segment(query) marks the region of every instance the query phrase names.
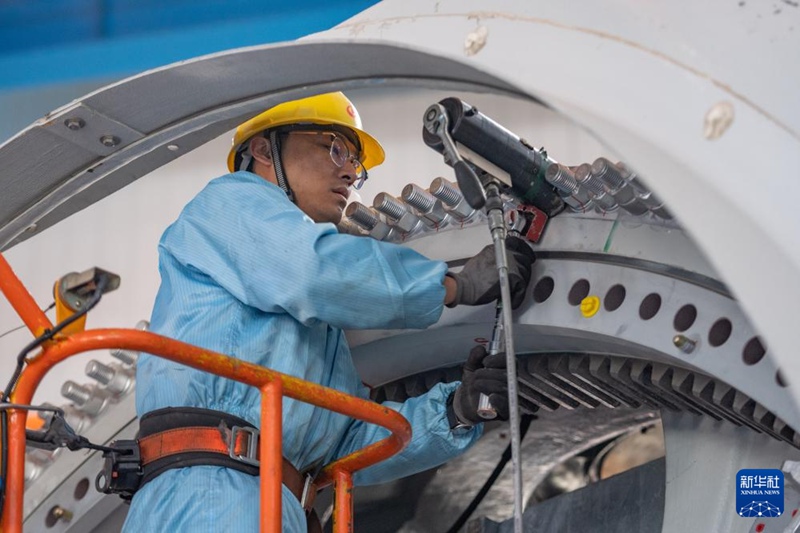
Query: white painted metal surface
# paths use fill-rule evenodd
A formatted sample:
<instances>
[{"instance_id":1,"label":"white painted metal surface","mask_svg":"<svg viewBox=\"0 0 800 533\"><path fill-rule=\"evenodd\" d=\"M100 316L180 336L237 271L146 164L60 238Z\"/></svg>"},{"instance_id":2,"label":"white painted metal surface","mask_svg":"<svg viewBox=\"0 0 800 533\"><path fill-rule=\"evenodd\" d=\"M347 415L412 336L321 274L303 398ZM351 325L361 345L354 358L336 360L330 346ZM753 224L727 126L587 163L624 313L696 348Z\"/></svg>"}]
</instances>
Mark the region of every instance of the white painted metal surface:
<instances>
[{"instance_id":1,"label":"white painted metal surface","mask_svg":"<svg viewBox=\"0 0 800 533\"><path fill-rule=\"evenodd\" d=\"M376 40L412 46L464 62L514 83L593 133L606 146L632 164L667 203L738 298L784 369L790 384L800 373L793 324L800 292L800 212L794 207L800 192L800 181L790 178L800 166L800 101L796 97L800 74L800 9L790 4L679 1L647 6L633 1L606 3L589 1L543 2L463 0L438 2L387 0L319 37ZM722 102L730 102L734 121L714 139L706 138L707 117ZM800 387L791 387L796 402L800 396ZM485 45L475 48L476 31Z\"/></svg>"},{"instance_id":2,"label":"white painted metal surface","mask_svg":"<svg viewBox=\"0 0 800 533\"><path fill-rule=\"evenodd\" d=\"M550 302L521 309L518 345L530 351L578 349L605 336L610 338L602 347L624 354L660 358L697 368L737 385L790 422L798 420L800 361L795 356L795 302L800 301L800 213L794 208L800 185L792 176L800 165L800 103L794 93L800 82L800 9L787 2L778 9L765 4L679 1L646 7L630 0L616 3L451 0L436 2L387 0L333 30L307 39L316 55L291 49L283 58L303 57L304 63L285 65L288 79L252 77L245 93L225 93L238 82L224 74L250 64L281 65L269 47L230 52L142 75L100 94L112 108L128 100L132 119L120 123L145 137L108 154L95 154L90 167L107 174L109 192L119 178L126 183L197 146L264 104L338 86L350 90L367 126L388 148L387 164L375 170L360 195L367 206L381 190L396 195L411 181L425 187L437 176L453 177L450 169L421 142L421 111L441 97L457 94L537 146L545 144L553 158L573 165L602 155L629 162L667 202L685 230L621 222L614 233L614 222L596 215L555 218L540 249L549 252L592 252L651 261L723 281L743 307L727 298L636 271L579 263L565 267L555 260L541 261L536 274L559 276L558 299L576 276L595 276L603 293L616 274L639 299L651 283L665 292L665 309L696 297L708 311L689 334L705 335L715 315L727 315L737 326L723 356L701 344L693 359L670 350L668 313L645 325L627 308L591 321L576 316L574 307ZM223 172L229 137L225 135L9 250L6 256L42 305L48 304L53 280L68 271L97 265L123 275L122 289L107 296L90 319L91 326L130 326L148 315L157 284L156 247L159 234L205 181ZM447 311L441 329L392 337L384 331L351 335L364 375L379 381L457 361L477 336L488 334L493 313L488 309ZM137 110L152 96L147 82L187 84L210 64L216 68L205 73L212 88L194 101L195 109L181 108L169 125L134 125ZM475 227L416 238L407 244L436 259L463 259L490 241L486 228ZM467 71L482 73L484 84L520 90L552 107L548 110L527 101L462 93ZM5 226L7 239L41 215L48 226L64 217L44 199ZM38 399L61 403L57 391L65 376L77 378L90 355L47 377ZM94 183L86 168L53 176L64 194L79 197ZM743 365L739 346L757 332L765 339L768 354L758 365ZM404 77L392 78L380 57L416 57L419 79L414 79L413 62L402 64ZM0 339L2 352L14 354L29 337L24 331ZM0 305L0 322L10 328L18 322L5 304ZM364 349L391 346L395 357L378 358ZM375 61L342 61L341 53L349 49ZM409 89L416 83L453 90L434 92ZM774 380L779 367L791 386L781 389ZM50 116L15 140L47 127ZM434 79L441 65L450 65L447 75ZM146 108L151 119L158 119L157 108ZM55 156L37 162L44 169ZM178 142L177 154L166 146Z\"/></svg>"}]
</instances>

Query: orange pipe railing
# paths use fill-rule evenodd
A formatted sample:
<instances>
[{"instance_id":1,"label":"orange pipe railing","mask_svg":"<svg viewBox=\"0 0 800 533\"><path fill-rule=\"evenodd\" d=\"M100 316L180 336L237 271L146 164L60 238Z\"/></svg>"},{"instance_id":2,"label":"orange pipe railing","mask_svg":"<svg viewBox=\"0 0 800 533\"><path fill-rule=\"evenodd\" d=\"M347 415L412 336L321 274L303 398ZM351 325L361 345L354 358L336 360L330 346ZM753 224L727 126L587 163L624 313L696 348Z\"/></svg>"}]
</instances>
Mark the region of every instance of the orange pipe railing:
<instances>
[{"instance_id":1,"label":"orange pipe railing","mask_svg":"<svg viewBox=\"0 0 800 533\"><path fill-rule=\"evenodd\" d=\"M47 329L52 329L53 325L18 278L11 267L2 254L0 254L0 289L6 297L9 302L31 332L36 338L40 335Z\"/></svg>"},{"instance_id":2,"label":"orange pipe railing","mask_svg":"<svg viewBox=\"0 0 800 533\"><path fill-rule=\"evenodd\" d=\"M282 435L282 384L280 380L274 380L265 384L262 388L262 409L260 449L260 480L262 520L262 533L281 533L281 501L282 496L281 483L275 483L276 479L281 481L282 473L282 456L280 443ZM270 525L264 525L263 515L271 509L276 517ZM278 446L274 446L277 441Z\"/></svg>"},{"instance_id":3,"label":"orange pipe railing","mask_svg":"<svg viewBox=\"0 0 800 533\"><path fill-rule=\"evenodd\" d=\"M352 473L340 468L336 468L333 473L334 487L334 506L335 512L333 518L333 533L348 533L353 531L353 521L352 517L353 513L352 494Z\"/></svg>"},{"instance_id":4,"label":"orange pipe railing","mask_svg":"<svg viewBox=\"0 0 800 533\"><path fill-rule=\"evenodd\" d=\"M122 329L98 329L77 333L61 338L43 348L42 352L30 360L12 394L12 402L20 404L29 404L42 378L56 364L76 354L92 350L118 348L144 352L259 388L262 392L261 447L261 531L275 533L281 532L281 415L283 395L371 423L383 426L391 432L390 436L327 466L320 478L320 487L333 482L339 490L335 497L334 519L337 533L352 531L352 472L384 460L404 448L411 438L411 426L399 413L381 405L231 357L145 331ZM6 478L6 501L3 516L3 532L20 533L23 519L25 432L26 411L11 409L9 415L8 471Z\"/></svg>"}]
</instances>

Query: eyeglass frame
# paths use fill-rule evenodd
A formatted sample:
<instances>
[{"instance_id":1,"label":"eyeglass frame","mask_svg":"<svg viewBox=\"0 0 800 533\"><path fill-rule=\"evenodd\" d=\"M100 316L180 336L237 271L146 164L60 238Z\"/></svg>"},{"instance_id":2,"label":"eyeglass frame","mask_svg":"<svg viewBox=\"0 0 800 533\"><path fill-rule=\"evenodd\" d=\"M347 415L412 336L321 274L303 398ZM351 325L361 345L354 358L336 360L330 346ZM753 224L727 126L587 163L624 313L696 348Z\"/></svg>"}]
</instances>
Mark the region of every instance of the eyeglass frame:
<instances>
[{"instance_id":1,"label":"eyeglass frame","mask_svg":"<svg viewBox=\"0 0 800 533\"><path fill-rule=\"evenodd\" d=\"M356 190L361 189L368 178L368 172L359 158L352 154L346 142L347 137L340 133L332 130L298 130L292 129L279 132L284 135L294 134L315 135L330 135L332 139L329 149L329 155L332 161L338 168L342 168L346 162L350 163L355 171L356 178L351 185ZM337 141L343 150L344 156L338 161L334 151Z\"/></svg>"}]
</instances>

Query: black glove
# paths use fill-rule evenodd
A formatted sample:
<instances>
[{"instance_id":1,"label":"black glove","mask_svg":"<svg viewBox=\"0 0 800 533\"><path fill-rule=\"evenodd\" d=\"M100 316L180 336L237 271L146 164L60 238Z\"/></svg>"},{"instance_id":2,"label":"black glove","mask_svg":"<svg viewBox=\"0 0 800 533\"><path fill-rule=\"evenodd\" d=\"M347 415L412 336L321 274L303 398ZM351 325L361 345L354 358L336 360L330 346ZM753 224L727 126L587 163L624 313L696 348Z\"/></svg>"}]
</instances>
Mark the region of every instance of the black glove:
<instances>
[{"instance_id":1,"label":"black glove","mask_svg":"<svg viewBox=\"0 0 800 533\"><path fill-rule=\"evenodd\" d=\"M507 378L506 371L506 356L504 352L489 356L487 351L483 346L479 345L472 349L464 366L461 385L455 391L452 402L453 411L458 421L467 424L475 424L486 421L477 414L480 394L483 393L488 395L493 408L497 411L497 420L508 420L509 415Z\"/></svg>"},{"instance_id":2,"label":"black glove","mask_svg":"<svg viewBox=\"0 0 800 533\"><path fill-rule=\"evenodd\" d=\"M480 305L493 302L500 298L500 286L493 245L489 245L468 261L459 273L447 273L457 282L457 290L455 298L449 306L453 307L457 305ZM532 265L535 260L534 252L526 242L516 237L508 237L505 242L508 260L508 267L512 304L512 309L519 307L524 300L531 275Z\"/></svg>"}]
</instances>

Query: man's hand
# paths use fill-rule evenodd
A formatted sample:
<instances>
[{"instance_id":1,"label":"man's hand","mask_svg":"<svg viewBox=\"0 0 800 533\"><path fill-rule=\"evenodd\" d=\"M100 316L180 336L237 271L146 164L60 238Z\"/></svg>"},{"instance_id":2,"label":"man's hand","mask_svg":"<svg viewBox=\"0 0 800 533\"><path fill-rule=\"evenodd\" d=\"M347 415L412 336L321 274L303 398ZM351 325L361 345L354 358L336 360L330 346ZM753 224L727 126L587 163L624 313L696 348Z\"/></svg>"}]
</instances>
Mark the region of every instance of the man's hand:
<instances>
[{"instance_id":1,"label":"man's hand","mask_svg":"<svg viewBox=\"0 0 800 533\"><path fill-rule=\"evenodd\" d=\"M493 245L489 245L468 261L460 272L446 274L456 280L456 294L449 306L462 305L482 305L495 301L500 298L500 286ZM535 260L534 252L526 242L516 237L508 237L505 242L508 259L509 282L511 291L512 303L512 308L518 308L524 299L531 276L532 265Z\"/></svg>"},{"instance_id":2,"label":"man's hand","mask_svg":"<svg viewBox=\"0 0 800 533\"><path fill-rule=\"evenodd\" d=\"M506 353L500 353L490 356L483 346L479 345L472 349L464 366L461 385L455 391L452 405L457 419L462 423L474 425L486 421L477 414L479 399L481 393L488 395L493 408L497 411L497 420L508 420L509 415L507 378L506 371Z\"/></svg>"}]
</instances>

